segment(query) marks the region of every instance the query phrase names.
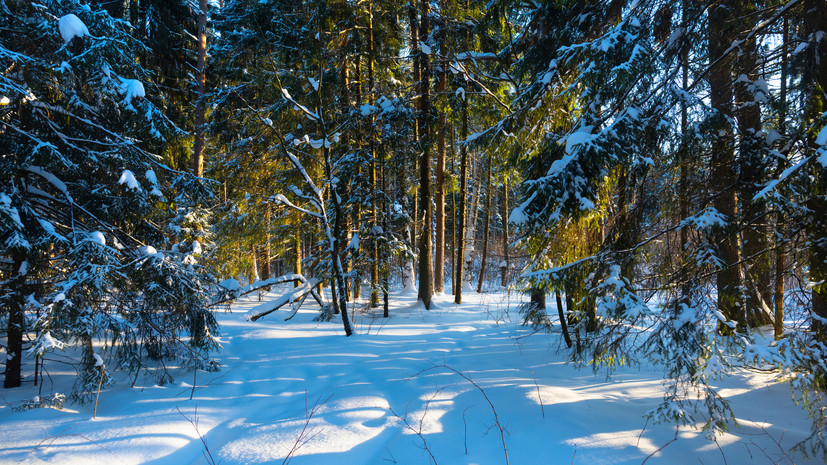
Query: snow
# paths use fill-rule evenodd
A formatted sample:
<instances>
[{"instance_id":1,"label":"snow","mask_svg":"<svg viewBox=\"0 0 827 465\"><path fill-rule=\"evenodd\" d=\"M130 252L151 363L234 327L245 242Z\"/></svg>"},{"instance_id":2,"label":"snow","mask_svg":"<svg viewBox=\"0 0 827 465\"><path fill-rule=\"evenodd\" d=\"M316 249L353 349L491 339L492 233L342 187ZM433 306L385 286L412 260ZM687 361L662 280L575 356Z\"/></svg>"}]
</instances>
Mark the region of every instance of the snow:
<instances>
[{"instance_id":1,"label":"snow","mask_svg":"<svg viewBox=\"0 0 827 465\"><path fill-rule=\"evenodd\" d=\"M133 79L121 79L120 91L124 96L124 100L127 105L130 105L133 98L137 97L141 98L145 97L145 90L141 82L137 80Z\"/></svg>"},{"instance_id":2,"label":"snow","mask_svg":"<svg viewBox=\"0 0 827 465\"><path fill-rule=\"evenodd\" d=\"M93 242L103 245L107 244L106 243L105 236L102 232L98 231L93 231L88 234L88 239Z\"/></svg>"},{"instance_id":3,"label":"snow","mask_svg":"<svg viewBox=\"0 0 827 465\"><path fill-rule=\"evenodd\" d=\"M361 116L368 116L377 111L379 109L375 106L366 104L363 104L360 108L360 112Z\"/></svg>"},{"instance_id":4,"label":"snow","mask_svg":"<svg viewBox=\"0 0 827 465\"><path fill-rule=\"evenodd\" d=\"M45 353L46 351L63 350L66 345L53 337L50 331L46 331L37 338L31 348L27 350L27 354L31 356L35 354L39 355Z\"/></svg>"},{"instance_id":5,"label":"snow","mask_svg":"<svg viewBox=\"0 0 827 465\"><path fill-rule=\"evenodd\" d=\"M128 189L137 190L141 190L140 185L135 177L134 173L129 170L124 170L119 179L117 184L121 185L126 184Z\"/></svg>"},{"instance_id":6,"label":"snow","mask_svg":"<svg viewBox=\"0 0 827 465\"><path fill-rule=\"evenodd\" d=\"M47 171L40 167L34 166L29 166L25 169L44 178L64 195L69 202L73 201L71 196L65 183L59 179L53 174Z\"/></svg>"},{"instance_id":7,"label":"snow","mask_svg":"<svg viewBox=\"0 0 827 465\"><path fill-rule=\"evenodd\" d=\"M66 43L69 43L74 37L82 37L90 35L86 25L75 15L70 13L59 18L58 22L58 26L61 36Z\"/></svg>"},{"instance_id":8,"label":"snow","mask_svg":"<svg viewBox=\"0 0 827 465\"><path fill-rule=\"evenodd\" d=\"M727 220L726 216L722 214L712 207L708 207L699 213L699 214L688 217L682 222L682 226L691 225L701 230L713 227L725 227L727 224Z\"/></svg>"},{"instance_id":9,"label":"snow","mask_svg":"<svg viewBox=\"0 0 827 465\"><path fill-rule=\"evenodd\" d=\"M577 146L590 146L599 136L596 134L592 134L593 127L589 126L584 126L564 138L566 146L566 154L571 154ZM552 169L549 171L554 171L554 165L552 165Z\"/></svg>"},{"instance_id":10,"label":"snow","mask_svg":"<svg viewBox=\"0 0 827 465\"><path fill-rule=\"evenodd\" d=\"M5 96L4 95L1 99L0 97L0 105L9 105L11 102L9 98Z\"/></svg>"},{"instance_id":11,"label":"snow","mask_svg":"<svg viewBox=\"0 0 827 465\"><path fill-rule=\"evenodd\" d=\"M153 170L147 170L145 174L146 179L150 184L152 186L150 190L150 195L157 196L155 197L163 198L163 194L158 184L157 176Z\"/></svg>"},{"instance_id":12,"label":"snow","mask_svg":"<svg viewBox=\"0 0 827 465\"><path fill-rule=\"evenodd\" d=\"M157 185L158 184L157 177L154 171L152 170L147 170L145 174L145 176L148 182L153 185Z\"/></svg>"},{"instance_id":13,"label":"snow","mask_svg":"<svg viewBox=\"0 0 827 465\"><path fill-rule=\"evenodd\" d=\"M567 364L559 333L532 333L515 319L516 295L466 293L463 305L453 305L453 296L434 296L435 308L426 312L413 294L391 295L391 319L352 308L356 336L344 338L341 321L313 322L318 310L307 302L290 322L272 315L254 322L246 321L250 310L283 294L291 284L279 291L239 301L230 311L215 314L222 325L221 372L198 372L194 385L192 372L174 371L175 383L160 386L142 375L132 389L126 377L101 391L95 421L91 421L94 405L67 404L65 409L39 408L18 412L10 408L38 394L32 386L6 391L0 410L0 463L102 464L125 463L185 464L204 463L205 444L213 458L224 465L282 463L299 438L303 438L290 463L299 465L400 463L413 465L430 463L429 451L440 464L505 464L505 456L494 414L504 429L503 437L511 464L555 463L639 465L652 453L651 463L676 464L746 463L764 465L803 461L788 449L808 435L810 423L803 410L790 404L789 388L764 374L741 372L717 386L731 403L738 423L712 443L693 427L676 427L646 422L644 415L660 403L663 390L660 369L649 365L620 368L611 380L589 368L578 370ZM44 397L51 384L62 390L72 385L73 368L46 360L51 380L44 384ZM80 356L66 350L61 357Z\"/></svg>"},{"instance_id":14,"label":"snow","mask_svg":"<svg viewBox=\"0 0 827 465\"><path fill-rule=\"evenodd\" d=\"M158 251L152 246L146 245L148 246L143 246L138 248L138 250L142 255L151 256L158 254Z\"/></svg>"},{"instance_id":15,"label":"snow","mask_svg":"<svg viewBox=\"0 0 827 465\"><path fill-rule=\"evenodd\" d=\"M218 283L218 285L230 291L235 291L240 289L241 285L236 279L232 278L228 278Z\"/></svg>"}]
</instances>

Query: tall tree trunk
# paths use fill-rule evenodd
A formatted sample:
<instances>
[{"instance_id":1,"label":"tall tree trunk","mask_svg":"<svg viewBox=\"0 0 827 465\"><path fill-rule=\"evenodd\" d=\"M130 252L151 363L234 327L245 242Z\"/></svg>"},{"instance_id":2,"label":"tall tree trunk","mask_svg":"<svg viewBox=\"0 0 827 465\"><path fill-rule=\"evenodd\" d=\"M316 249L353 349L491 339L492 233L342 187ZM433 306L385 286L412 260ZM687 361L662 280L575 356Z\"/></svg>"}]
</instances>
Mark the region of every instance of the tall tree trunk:
<instances>
[{"instance_id":1,"label":"tall tree trunk","mask_svg":"<svg viewBox=\"0 0 827 465\"><path fill-rule=\"evenodd\" d=\"M410 32L411 47L413 58L412 66L414 87L414 95L411 102L412 108L419 108L421 112L421 87L422 77L421 68L422 54L419 46L420 40L420 26L417 13L416 0L410 0L411 2L408 7ZM412 199L412 210L413 218L411 240L412 246L416 246L419 235L420 208L418 195L416 187L414 185ZM419 117L417 117L413 126L413 142L418 151L422 151L421 142L422 138ZM421 156L421 152L414 153L414 172L420 170L419 164Z\"/></svg>"},{"instance_id":2,"label":"tall tree trunk","mask_svg":"<svg viewBox=\"0 0 827 465\"><path fill-rule=\"evenodd\" d=\"M457 194L453 193L451 196L451 226L451 252L450 256L451 264L451 291L452 295L456 295L456 274L457 240L456 242L458 225L457 204ZM456 144L455 129L452 123L451 128L451 172L456 174Z\"/></svg>"},{"instance_id":3,"label":"tall tree trunk","mask_svg":"<svg viewBox=\"0 0 827 465\"><path fill-rule=\"evenodd\" d=\"M369 131L370 169L370 181L373 192L371 198L371 223L373 240L371 244L371 285L370 304L373 308L378 306L379 286L379 234L378 201L380 193L377 181L377 157L375 137L375 116L371 115L371 123ZM374 65L375 61L374 50L373 17L372 2L369 2L368 35L368 101L371 106L375 103L374 86Z\"/></svg>"},{"instance_id":4,"label":"tall tree trunk","mask_svg":"<svg viewBox=\"0 0 827 465\"><path fill-rule=\"evenodd\" d=\"M812 289L812 311L811 328L816 340L822 343L827 342L827 294L827 168L813 156L809 168L812 179L811 198L807 205L810 210L811 221L807 230L810 252L810 282L817 283ZM825 95L827 91L827 37L825 33L827 22L827 9L820 0L804 0L804 17L803 38L810 42L805 50L805 71L802 81L806 94L805 121L814 121L823 114L826 108ZM808 136L808 150L811 154L815 147L816 134L812 131ZM824 369L819 369L819 375L823 387L825 374Z\"/></svg>"},{"instance_id":5,"label":"tall tree trunk","mask_svg":"<svg viewBox=\"0 0 827 465\"><path fill-rule=\"evenodd\" d=\"M683 222L689 215L689 187L688 183L689 171L689 156L688 152L689 134L687 101L681 100L681 131L679 192L679 222ZM690 292L688 274L689 268L688 227L681 227L679 234L680 279L681 281L679 301L687 306ZM685 37L681 47L682 89L687 93L689 86L689 58L690 44L689 39ZM682 0L682 22L684 29L688 31L689 21L689 0Z\"/></svg>"},{"instance_id":6,"label":"tall tree trunk","mask_svg":"<svg viewBox=\"0 0 827 465\"><path fill-rule=\"evenodd\" d=\"M293 258L293 265L292 270L294 274L302 274L302 248L301 234L302 230L300 213L296 212L296 223L294 231L293 240L294 251ZM299 287L299 281L294 281L294 287Z\"/></svg>"},{"instance_id":7,"label":"tall tree trunk","mask_svg":"<svg viewBox=\"0 0 827 465\"><path fill-rule=\"evenodd\" d=\"M467 193L467 175L468 157L466 145L462 144L460 147L460 184L459 188L460 204L460 210L459 217L457 221L457 236L456 269L454 286L455 304L462 304L462 292L465 246L465 234L468 196ZM466 140L468 136L468 109L467 94L463 93L463 98L461 139Z\"/></svg>"},{"instance_id":8,"label":"tall tree trunk","mask_svg":"<svg viewBox=\"0 0 827 465\"><path fill-rule=\"evenodd\" d=\"M20 387L22 380L22 361L24 326L25 322L24 309L26 274L26 264L23 254L14 254L12 271L15 275L8 284L8 290L5 304L8 310L6 354L5 367L4 388Z\"/></svg>"},{"instance_id":9,"label":"tall tree trunk","mask_svg":"<svg viewBox=\"0 0 827 465\"><path fill-rule=\"evenodd\" d=\"M262 270L260 274L264 280L268 279L272 277L272 268L271 243L272 239L271 234L271 212L268 204L265 214L265 225L266 229L265 236L265 243L261 246L262 255L261 259L262 263Z\"/></svg>"},{"instance_id":10,"label":"tall tree trunk","mask_svg":"<svg viewBox=\"0 0 827 465\"><path fill-rule=\"evenodd\" d=\"M746 326L745 315L740 304L740 290L739 253L736 228L737 219L735 187L733 133L730 123L732 116L732 65L731 56L723 56L734 38L732 9L728 2L714 4L709 10L709 63L717 63L709 72L710 98L711 105L715 113L715 135L712 142L711 171L711 184L712 192L715 197L713 204L716 210L725 217L726 225L714 229L713 238L716 245L721 268L716 274L718 310L729 320L736 322L738 331ZM723 333L731 333L731 329L722 323L720 328Z\"/></svg>"},{"instance_id":11,"label":"tall tree trunk","mask_svg":"<svg viewBox=\"0 0 827 465\"><path fill-rule=\"evenodd\" d=\"M501 278L501 285L505 288L508 284L509 250L509 223L508 219L509 215L508 196L508 177L506 173L503 178L502 201L503 206L502 223L503 230L502 243L503 259L500 266Z\"/></svg>"},{"instance_id":12,"label":"tall tree trunk","mask_svg":"<svg viewBox=\"0 0 827 465\"><path fill-rule=\"evenodd\" d=\"M342 115L347 115L350 109L350 96L349 57L345 51L342 65L340 70L341 88L340 103ZM352 238L351 218L343 212L337 211L337 221L339 221L339 213L345 216L341 220L341 229L346 247ZM343 277L343 290L347 301L351 301L351 281ZM351 269L351 260L346 257L342 261L344 276L350 275ZM350 196L351 185L347 182L344 187L343 198L348 199ZM346 39L345 48L349 42ZM348 145L349 141L344 144Z\"/></svg>"},{"instance_id":13,"label":"tall tree trunk","mask_svg":"<svg viewBox=\"0 0 827 465\"><path fill-rule=\"evenodd\" d=\"M338 308L341 313L343 325L346 336L351 336L353 331L349 319L347 304L347 296L345 292L344 270L340 252L340 237L342 237L343 219L344 213L340 203L338 193L334 191L330 196L334 211L334 224L332 234L328 238L330 258L333 278L331 283L332 299L334 302L334 308ZM324 149L325 159L325 174L327 179L332 179L332 164L329 147ZM323 134L325 141L328 135ZM336 190L336 185L331 188Z\"/></svg>"},{"instance_id":14,"label":"tall tree trunk","mask_svg":"<svg viewBox=\"0 0 827 465\"><path fill-rule=\"evenodd\" d=\"M473 169L470 178L470 186L474 193L474 199L470 209L467 214L468 220L465 231L464 271L462 279L462 285L472 289L473 276L472 275L473 257L476 250L477 232L478 220L480 208L481 190L480 167L481 161L475 158L472 165Z\"/></svg>"},{"instance_id":15,"label":"tall tree trunk","mask_svg":"<svg viewBox=\"0 0 827 465\"><path fill-rule=\"evenodd\" d=\"M741 218L748 224L743 233L743 257L752 257L744 267L746 279L745 283L747 323L752 327L770 324L771 320L768 298L770 294L770 256L766 251L768 246L766 217L766 201L752 199L764 182L765 160L764 139L760 134L762 128L760 106L756 101L755 84L758 77L756 66L757 57L756 42L754 38L748 40L742 36L741 51L738 55L736 71L737 80L734 89L736 108L735 114L740 135L740 157L739 170L741 174L739 191L742 207ZM752 2L740 0L739 17L750 17L754 15L755 6Z\"/></svg>"},{"instance_id":16,"label":"tall tree trunk","mask_svg":"<svg viewBox=\"0 0 827 465\"><path fill-rule=\"evenodd\" d=\"M195 132L193 148L192 170L195 175L199 177L203 175L204 141L204 132L206 105L205 85L206 75L206 58L207 34L206 36L208 4L207 0L199 0L197 43L197 81L195 119Z\"/></svg>"},{"instance_id":17,"label":"tall tree trunk","mask_svg":"<svg viewBox=\"0 0 827 465\"><path fill-rule=\"evenodd\" d=\"M558 315L561 327L565 342L568 348L572 348L572 343L570 335L568 329L567 318L563 310L563 308L560 290L555 288L555 295L556 303L558 311Z\"/></svg>"},{"instance_id":18,"label":"tall tree trunk","mask_svg":"<svg viewBox=\"0 0 827 465\"><path fill-rule=\"evenodd\" d=\"M442 108L439 112L438 132L437 141L436 182L434 199L436 204L435 221L435 245L434 268L434 291L438 293L444 293L445 241L445 191L444 182L445 160L445 141L446 109ZM440 64L439 85L439 95L443 97L447 87L447 74L448 64L447 59L443 59ZM441 39L440 52L444 58L447 54L445 48L446 34L443 30L440 34ZM445 14L445 0L441 0L441 13Z\"/></svg>"},{"instance_id":19,"label":"tall tree trunk","mask_svg":"<svg viewBox=\"0 0 827 465\"><path fill-rule=\"evenodd\" d=\"M481 260L481 265L477 289L477 293L481 293L484 279L487 261L489 241L489 237L491 218L491 207L492 175L491 158L489 154L487 162L486 200L485 209L485 220L483 236L483 246Z\"/></svg>"},{"instance_id":20,"label":"tall tree trunk","mask_svg":"<svg viewBox=\"0 0 827 465\"><path fill-rule=\"evenodd\" d=\"M417 43L417 51L420 58L419 105L419 114L417 123L420 139L419 143L421 152L420 165L420 209L423 222L419 242L419 282L418 299L422 301L426 309L430 309L433 292L433 285L431 229L432 215L430 184L430 112L430 65L429 56L423 53L421 47ZM430 23L430 8L428 0L420 0L421 14L420 35L423 39L429 37Z\"/></svg>"},{"instance_id":21,"label":"tall tree trunk","mask_svg":"<svg viewBox=\"0 0 827 465\"><path fill-rule=\"evenodd\" d=\"M775 277L773 297L774 310L773 315L774 339L779 340L783 335L784 303L784 295L785 291L784 280L785 256L784 249L785 231L784 213L779 209L776 215L775 254ZM787 146L786 128L788 60L789 24L787 15L785 13L783 21L781 70L778 121L779 133L782 137L782 145ZM785 168L787 151L785 146L782 150L783 158L779 156L776 168L776 177L779 179Z\"/></svg>"}]
</instances>

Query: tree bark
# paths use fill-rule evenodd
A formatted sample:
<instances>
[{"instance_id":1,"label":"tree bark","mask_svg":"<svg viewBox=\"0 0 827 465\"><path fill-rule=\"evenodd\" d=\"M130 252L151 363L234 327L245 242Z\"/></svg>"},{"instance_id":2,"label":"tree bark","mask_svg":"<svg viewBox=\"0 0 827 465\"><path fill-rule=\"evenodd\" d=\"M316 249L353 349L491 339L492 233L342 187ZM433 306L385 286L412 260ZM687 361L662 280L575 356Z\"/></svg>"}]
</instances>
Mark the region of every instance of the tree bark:
<instances>
[{"instance_id":1,"label":"tree bark","mask_svg":"<svg viewBox=\"0 0 827 465\"><path fill-rule=\"evenodd\" d=\"M445 243L445 191L444 182L445 160L445 139L446 111L443 107L439 112L437 147L435 199L435 246L434 269L434 291L438 293L444 293ZM441 69L439 77L439 95L444 95L447 85L447 74L448 62L444 58L441 62ZM446 57L445 42L445 30L439 35L442 39L440 50L441 56ZM441 9L444 14L445 0L441 0Z\"/></svg>"},{"instance_id":2,"label":"tree bark","mask_svg":"<svg viewBox=\"0 0 827 465\"><path fill-rule=\"evenodd\" d=\"M206 105L205 85L206 75L206 57L207 35L206 37L208 4L207 0L199 0L197 43L197 83L195 117L195 133L193 147L192 169L194 174L199 177L203 176L204 148L204 132Z\"/></svg>"},{"instance_id":3,"label":"tree bark","mask_svg":"<svg viewBox=\"0 0 827 465\"><path fill-rule=\"evenodd\" d=\"M421 70L421 51L419 45L420 39L418 15L417 14L416 0L409 0L412 2L408 5L411 47L413 58L412 69L413 73L414 93L411 103L412 108L419 108L421 112L421 83L422 79ZM413 186L412 207L411 246L417 246L417 239L419 235L420 205L416 186ZM419 117L417 117L413 126L413 136L414 146L421 151L421 139ZM421 159L421 152L414 153L414 172L420 171L418 154Z\"/></svg>"},{"instance_id":4,"label":"tree bark","mask_svg":"<svg viewBox=\"0 0 827 465\"><path fill-rule=\"evenodd\" d=\"M784 247L784 237L785 221L783 212L779 209L776 215L775 264L775 277L773 297L774 310L773 315L774 339L779 340L783 335L784 299L785 288L784 281L785 256ZM787 15L784 15L783 23L781 67L778 122L779 132L782 137L782 144L786 146L786 127L788 59L789 25ZM780 177L785 168L787 155L786 150L782 150L783 158L779 157L776 168L776 177Z\"/></svg>"},{"instance_id":5,"label":"tree bark","mask_svg":"<svg viewBox=\"0 0 827 465\"><path fill-rule=\"evenodd\" d=\"M763 138L759 134L762 130L760 106L756 101L754 84L758 77L756 66L757 57L756 42L754 38L748 40L742 36L741 52L738 56L734 93L736 104L735 114L740 135L740 170L741 176L739 187L742 209L741 217L747 225L743 232L743 257L754 257L744 267L746 279L745 284L747 323L753 327L771 324L770 307L768 300L770 289L770 264L769 255L766 251L768 246L765 201L753 199L763 182L765 163ZM738 17L749 17L754 13L755 7L751 2L740 0Z\"/></svg>"},{"instance_id":6,"label":"tree bark","mask_svg":"<svg viewBox=\"0 0 827 465\"><path fill-rule=\"evenodd\" d=\"M423 53L421 47L417 44L418 55L420 59L419 104L419 114L417 123L420 139L419 143L421 152L420 165L420 209L423 222L419 242L419 282L418 299L422 301L426 309L430 309L433 292L433 285L431 229L432 216L430 180L430 112L430 67L428 55ZM430 8L428 0L420 0L421 15L420 26L420 35L425 38L429 37L430 23Z\"/></svg>"},{"instance_id":7,"label":"tree bark","mask_svg":"<svg viewBox=\"0 0 827 465\"><path fill-rule=\"evenodd\" d=\"M507 175L504 175L502 196L503 208L502 223L503 231L502 242L503 260L500 267L501 275L501 285L505 288L508 284L509 250L509 223L508 219L509 215L508 198L508 179Z\"/></svg>"},{"instance_id":8,"label":"tree bark","mask_svg":"<svg viewBox=\"0 0 827 465\"><path fill-rule=\"evenodd\" d=\"M302 248L301 237L301 218L299 213L295 213L296 219L295 232L293 236L293 244L294 248L293 261L293 273L298 274L302 274L302 253L301 246ZM294 287L298 287L299 283L294 281Z\"/></svg>"},{"instance_id":9,"label":"tree bark","mask_svg":"<svg viewBox=\"0 0 827 465\"><path fill-rule=\"evenodd\" d=\"M9 316L7 323L7 342L4 384L4 388L20 387L22 380L22 360L24 325L25 321L24 312L24 306L26 274L24 268L25 261L22 254L15 254L12 263L13 267L12 272L17 274L8 284L8 288L11 292L7 294L7 305Z\"/></svg>"},{"instance_id":10,"label":"tree bark","mask_svg":"<svg viewBox=\"0 0 827 465\"><path fill-rule=\"evenodd\" d=\"M711 184L712 192L715 197L713 204L716 210L725 217L726 225L715 228L712 238L717 246L718 257L721 262L721 267L716 276L718 309L727 319L737 324L736 331L745 327L745 316L740 304L740 289L739 251L735 229L737 220L735 187L733 133L730 123L732 115L732 67L731 56L723 56L734 38L732 19L732 9L728 2L714 4L709 10L709 63L717 63L709 72L710 98L711 105L716 114L715 129L717 133L713 137L711 163ZM727 334L733 332L728 326L722 323L719 330Z\"/></svg>"},{"instance_id":11,"label":"tree bark","mask_svg":"<svg viewBox=\"0 0 827 465\"><path fill-rule=\"evenodd\" d=\"M689 139L688 114L687 101L681 100L681 142L680 151L679 206L679 222L684 221L689 215L689 188L688 184L689 170L688 165L689 161L688 148ZM681 227L679 234L679 245L680 277L681 281L679 301L687 305L690 292L688 274L689 269L688 244L688 227ZM688 93L689 81L689 54L690 46L688 38L684 38L684 43L681 44L682 89ZM689 0L682 0L682 18L684 30L688 27L689 15Z\"/></svg>"},{"instance_id":12,"label":"tree bark","mask_svg":"<svg viewBox=\"0 0 827 465\"><path fill-rule=\"evenodd\" d=\"M556 303L558 311L558 315L561 327L565 342L568 348L572 348L572 343L568 328L567 322L567 318L563 310L561 294L559 289L555 289L555 295Z\"/></svg>"},{"instance_id":13,"label":"tree bark","mask_svg":"<svg viewBox=\"0 0 827 465\"><path fill-rule=\"evenodd\" d=\"M481 293L484 279L488 255L489 238L491 218L491 195L492 185L491 181L492 175L491 158L489 154L487 162L486 200L485 209L485 222L483 236L483 246L481 260L481 265L477 289L477 293Z\"/></svg>"},{"instance_id":14,"label":"tree bark","mask_svg":"<svg viewBox=\"0 0 827 465\"><path fill-rule=\"evenodd\" d=\"M809 166L812 179L811 199L806 205L811 211L810 215L811 221L807 230L810 247L810 282L817 283L812 289L812 310L811 329L816 340L822 343L827 342L827 302L827 173L823 166L814 157ZM804 0L804 11L803 38L810 42L805 50L805 71L802 81L806 94L805 121L815 121L825 110L825 92L827 92L827 58L827 36L824 32L827 21L827 9L820 0ZM811 132L808 136L808 148L811 153L815 148L815 140L816 134ZM818 375L824 384L825 371L820 368Z\"/></svg>"},{"instance_id":15,"label":"tree bark","mask_svg":"<svg viewBox=\"0 0 827 465\"><path fill-rule=\"evenodd\" d=\"M459 188L460 204L460 211L457 223L458 228L457 235L456 270L455 277L454 286L455 304L462 304L462 291L465 245L465 233L467 210L467 174L468 156L465 144L460 145L460 184ZM468 136L468 123L467 94L463 94L461 139L466 140Z\"/></svg>"},{"instance_id":16,"label":"tree bark","mask_svg":"<svg viewBox=\"0 0 827 465\"><path fill-rule=\"evenodd\" d=\"M345 292L344 271L340 254L340 238L342 234L343 212L339 201L339 197L335 191L336 186L331 186L334 191L330 197L333 205L335 218L332 234L329 238L331 264L333 273L332 288L333 293L332 298L341 313L343 325L346 336L351 336L353 331L349 319L347 304L347 296ZM325 148L325 167L327 179L332 179L332 164L330 158L330 152L329 148Z\"/></svg>"},{"instance_id":17,"label":"tree bark","mask_svg":"<svg viewBox=\"0 0 827 465\"><path fill-rule=\"evenodd\" d=\"M373 239L371 249L372 260L371 269L371 286L370 303L371 307L377 307L379 297L379 237L378 233L379 223L378 201L380 194L377 182L377 157L374 126L376 117L372 115L369 136L369 145L371 165L370 170L370 181L373 191L371 202L372 231ZM374 52L373 17L372 3L369 3L368 34L368 100L370 105L375 104L374 85L374 69L375 59Z\"/></svg>"}]
</instances>

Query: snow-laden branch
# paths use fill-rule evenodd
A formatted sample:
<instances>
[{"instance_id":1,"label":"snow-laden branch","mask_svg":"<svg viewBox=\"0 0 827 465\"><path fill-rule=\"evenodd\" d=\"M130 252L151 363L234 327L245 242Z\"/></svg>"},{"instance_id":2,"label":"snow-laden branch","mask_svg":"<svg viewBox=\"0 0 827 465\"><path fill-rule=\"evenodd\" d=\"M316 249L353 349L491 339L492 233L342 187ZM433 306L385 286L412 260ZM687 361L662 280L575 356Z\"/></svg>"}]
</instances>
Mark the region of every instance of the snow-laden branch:
<instances>
[{"instance_id":1,"label":"snow-laden branch","mask_svg":"<svg viewBox=\"0 0 827 465\"><path fill-rule=\"evenodd\" d=\"M314 217L320 219L324 219L323 215L317 212L312 211L294 204L287 199L283 194L278 194L273 197L273 199L276 203L285 205L297 211Z\"/></svg>"}]
</instances>

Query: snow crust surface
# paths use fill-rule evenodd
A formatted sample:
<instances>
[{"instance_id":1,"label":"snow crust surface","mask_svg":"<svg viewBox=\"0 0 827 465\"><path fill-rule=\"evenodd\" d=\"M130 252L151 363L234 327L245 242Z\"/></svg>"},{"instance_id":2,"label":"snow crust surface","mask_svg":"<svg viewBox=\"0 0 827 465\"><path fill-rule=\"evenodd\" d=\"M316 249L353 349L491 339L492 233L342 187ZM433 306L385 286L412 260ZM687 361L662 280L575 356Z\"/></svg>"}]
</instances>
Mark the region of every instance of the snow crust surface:
<instances>
[{"instance_id":1,"label":"snow crust surface","mask_svg":"<svg viewBox=\"0 0 827 465\"><path fill-rule=\"evenodd\" d=\"M756 373L741 373L719 384L723 396L731 401L739 424L712 443L692 427L676 427L647 424L644 414L660 402L663 388L660 368L647 366L620 369L611 380L589 368L578 370L567 364L559 333L537 333L521 326L516 308L521 296L466 294L462 305L454 305L452 295L437 295L430 312L417 303L415 293L391 295L391 319L382 319L380 311L351 310L357 334L346 339L340 321L315 322L319 307L306 303L290 322L282 320L291 310L286 307L255 322L245 320L249 311L294 289L290 283L258 298L252 294L233 305L232 312L218 312L223 349L218 357L223 366L219 373L198 372L193 386L193 372L172 370L176 382L160 386L150 377L139 377L133 389L122 374L116 386L101 390L96 419L92 420L93 405L68 405L62 410L43 408L17 412L12 407L38 394L35 387L5 390L0 409L0 463L97 464L204 464L204 443L217 464L281 464L295 444L302 443L291 457L291 465L430 464L427 448L440 464L504 464L505 456L493 412L480 388L497 411L511 464L640 464L651 454L650 464L718 464L759 464L786 463L786 450L806 436L810 425L803 410L791 404L788 387ZM46 360L53 386L46 382L42 396L52 389L66 393L74 380L71 366ZM81 356L67 349L46 358L66 360ZM451 370L461 372L478 387Z\"/></svg>"}]
</instances>

